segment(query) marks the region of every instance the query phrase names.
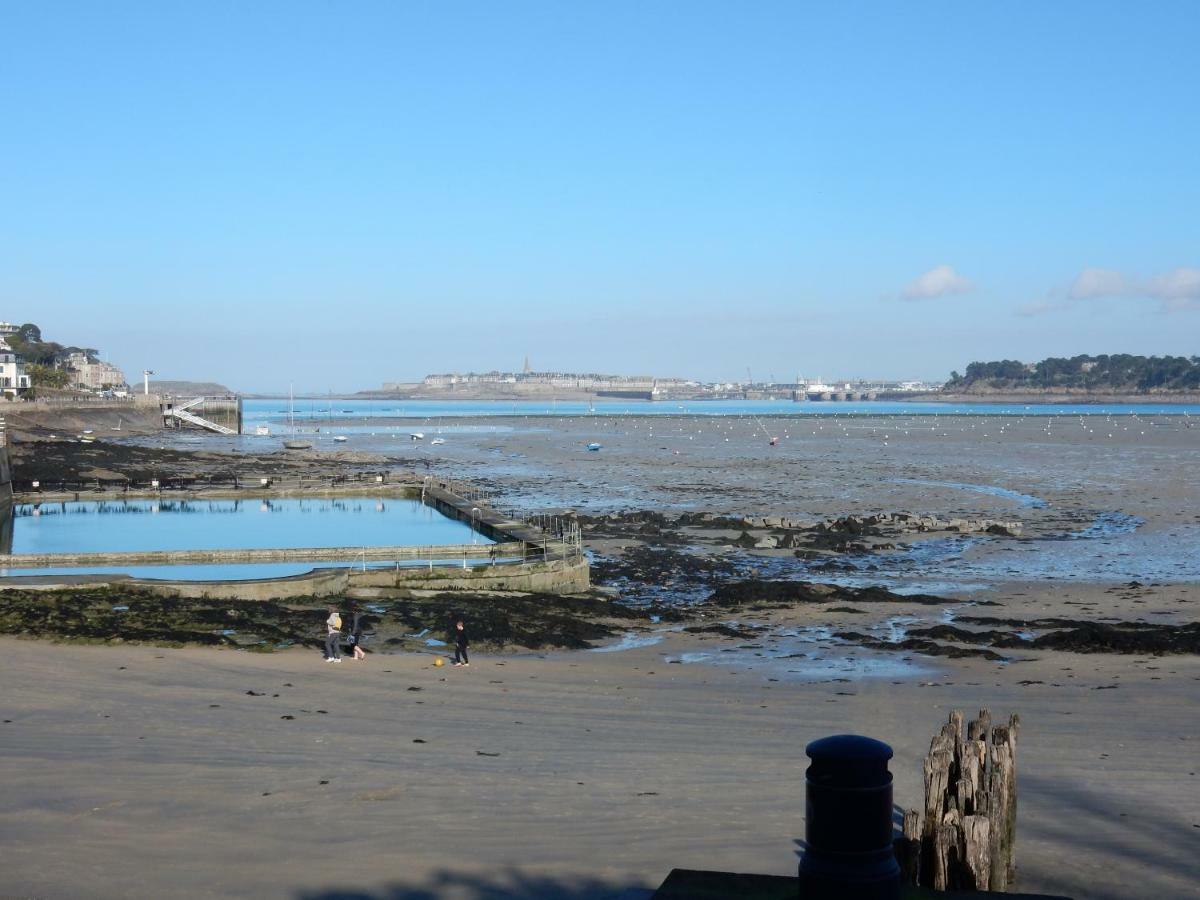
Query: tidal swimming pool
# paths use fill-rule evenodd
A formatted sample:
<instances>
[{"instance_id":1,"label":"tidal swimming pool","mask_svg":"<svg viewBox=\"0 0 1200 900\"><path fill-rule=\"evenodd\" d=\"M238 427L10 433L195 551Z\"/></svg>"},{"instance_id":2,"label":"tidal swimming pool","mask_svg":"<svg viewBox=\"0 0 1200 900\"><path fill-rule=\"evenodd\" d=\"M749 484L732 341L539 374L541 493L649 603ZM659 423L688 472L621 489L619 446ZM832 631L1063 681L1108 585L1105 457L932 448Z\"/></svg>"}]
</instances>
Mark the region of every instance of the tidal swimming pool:
<instances>
[{"instance_id":1,"label":"tidal swimming pool","mask_svg":"<svg viewBox=\"0 0 1200 900\"><path fill-rule=\"evenodd\" d=\"M146 551L444 545L448 544L493 543L468 525L446 517L416 500L387 497L312 498L209 500L144 499L17 504L13 509L11 553L90 553Z\"/></svg>"}]
</instances>

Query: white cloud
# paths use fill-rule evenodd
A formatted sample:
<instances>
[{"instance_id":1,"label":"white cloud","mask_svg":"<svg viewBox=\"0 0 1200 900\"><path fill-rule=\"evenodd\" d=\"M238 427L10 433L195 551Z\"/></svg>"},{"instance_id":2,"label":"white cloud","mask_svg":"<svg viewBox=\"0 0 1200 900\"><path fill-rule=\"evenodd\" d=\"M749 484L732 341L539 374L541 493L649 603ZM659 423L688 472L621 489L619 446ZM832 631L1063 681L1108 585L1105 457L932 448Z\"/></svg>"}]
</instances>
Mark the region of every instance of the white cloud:
<instances>
[{"instance_id":1,"label":"white cloud","mask_svg":"<svg viewBox=\"0 0 1200 900\"><path fill-rule=\"evenodd\" d=\"M1132 292L1133 282L1119 271L1100 268L1085 268L1074 281L1068 292L1070 299L1088 299L1102 297L1128 296Z\"/></svg>"},{"instance_id":2,"label":"white cloud","mask_svg":"<svg viewBox=\"0 0 1200 900\"><path fill-rule=\"evenodd\" d=\"M1147 283L1147 295L1160 301L1167 311L1200 308L1200 268L1180 267L1162 275L1150 278Z\"/></svg>"},{"instance_id":3,"label":"white cloud","mask_svg":"<svg viewBox=\"0 0 1200 900\"><path fill-rule=\"evenodd\" d=\"M1016 315L1024 317L1033 317L1060 310L1066 308L1067 304L1052 297L1046 299L1025 304L1019 307L1015 311Z\"/></svg>"},{"instance_id":4,"label":"white cloud","mask_svg":"<svg viewBox=\"0 0 1200 900\"><path fill-rule=\"evenodd\" d=\"M943 264L935 267L921 275L910 283L903 292L903 298L909 300L931 299L940 297L963 294L972 290L974 286L972 282L957 273L951 266Z\"/></svg>"},{"instance_id":5,"label":"white cloud","mask_svg":"<svg viewBox=\"0 0 1200 900\"><path fill-rule=\"evenodd\" d=\"M1166 312L1200 308L1200 268L1180 267L1169 272L1143 279L1110 269L1092 268L1084 269L1069 288L1067 295L1071 300L1086 300L1102 298L1116 298L1158 301Z\"/></svg>"}]
</instances>

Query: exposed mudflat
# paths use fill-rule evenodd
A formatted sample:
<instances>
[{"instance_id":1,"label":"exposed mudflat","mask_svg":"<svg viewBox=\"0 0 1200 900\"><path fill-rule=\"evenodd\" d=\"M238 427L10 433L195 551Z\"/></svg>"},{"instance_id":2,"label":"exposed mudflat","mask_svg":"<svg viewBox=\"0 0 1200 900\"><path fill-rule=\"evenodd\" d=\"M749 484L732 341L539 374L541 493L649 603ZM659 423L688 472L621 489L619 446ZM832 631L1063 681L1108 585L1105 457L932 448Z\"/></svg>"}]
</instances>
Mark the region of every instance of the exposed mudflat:
<instances>
[{"instance_id":1,"label":"exposed mudflat","mask_svg":"<svg viewBox=\"0 0 1200 900\"><path fill-rule=\"evenodd\" d=\"M203 443L192 449L179 444L155 446L97 438L93 444L44 439L14 443L10 450L18 490L37 480L44 490L52 490L65 481L74 490L83 481L83 490L94 490L98 486L113 490L130 483L147 486L154 478L166 483L184 480L202 486L207 482L222 484L268 475L287 477L307 475L316 480L357 473L375 472L405 465L406 460L350 450L328 453L281 451L265 453L230 453L204 449Z\"/></svg>"}]
</instances>

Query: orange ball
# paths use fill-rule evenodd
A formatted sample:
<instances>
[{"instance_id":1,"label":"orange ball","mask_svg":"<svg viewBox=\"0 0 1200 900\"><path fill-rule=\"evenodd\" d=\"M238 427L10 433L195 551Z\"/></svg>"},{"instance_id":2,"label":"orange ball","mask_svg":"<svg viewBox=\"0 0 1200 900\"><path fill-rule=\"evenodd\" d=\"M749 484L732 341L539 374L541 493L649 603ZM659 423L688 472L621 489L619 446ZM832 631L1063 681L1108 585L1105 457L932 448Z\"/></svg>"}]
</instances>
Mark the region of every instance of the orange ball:
<instances>
[{"instance_id":1,"label":"orange ball","mask_svg":"<svg viewBox=\"0 0 1200 900\"><path fill-rule=\"evenodd\" d=\"M444 660L440 657L436 657L433 664L436 667L442 667L444 664Z\"/></svg>"}]
</instances>

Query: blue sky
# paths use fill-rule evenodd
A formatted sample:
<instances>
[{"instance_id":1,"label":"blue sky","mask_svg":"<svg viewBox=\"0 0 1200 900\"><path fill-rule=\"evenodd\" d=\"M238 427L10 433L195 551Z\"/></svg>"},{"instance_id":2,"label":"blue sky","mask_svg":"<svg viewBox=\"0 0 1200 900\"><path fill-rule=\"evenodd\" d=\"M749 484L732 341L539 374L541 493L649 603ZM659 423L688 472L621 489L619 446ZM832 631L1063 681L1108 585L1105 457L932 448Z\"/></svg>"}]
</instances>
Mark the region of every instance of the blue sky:
<instances>
[{"instance_id":1,"label":"blue sky","mask_svg":"<svg viewBox=\"0 0 1200 900\"><path fill-rule=\"evenodd\" d=\"M518 367L527 353L535 367L723 378L813 376L941 377L973 360L1103 352L1196 354L1200 324L1200 52L1200 6L1194 3L691 3L582 3L5 3L0 49L0 319L39 322L50 339L96 347L132 375L149 366L165 377L217 380L243 390L353 390L436 371Z\"/></svg>"}]
</instances>

